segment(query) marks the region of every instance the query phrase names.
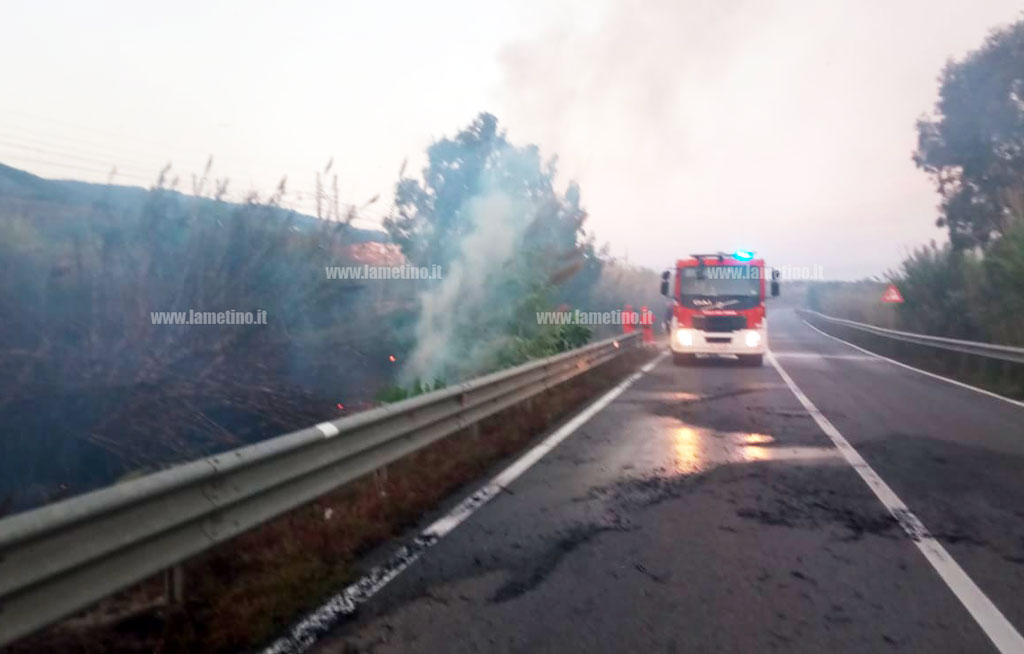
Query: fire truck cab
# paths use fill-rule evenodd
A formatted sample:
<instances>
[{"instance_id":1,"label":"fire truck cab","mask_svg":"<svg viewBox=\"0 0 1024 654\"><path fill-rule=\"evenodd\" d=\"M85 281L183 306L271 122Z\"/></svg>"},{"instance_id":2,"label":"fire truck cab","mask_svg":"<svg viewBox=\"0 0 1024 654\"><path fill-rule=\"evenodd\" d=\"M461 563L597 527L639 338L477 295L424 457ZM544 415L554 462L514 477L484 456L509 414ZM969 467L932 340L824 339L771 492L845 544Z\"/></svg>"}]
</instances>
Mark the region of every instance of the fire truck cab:
<instances>
[{"instance_id":1,"label":"fire truck cab","mask_svg":"<svg viewBox=\"0 0 1024 654\"><path fill-rule=\"evenodd\" d=\"M662 276L661 293L671 300L670 345L675 363L682 364L691 362L699 355L733 355L748 365L761 366L767 349L766 298L766 285L772 297L779 294L778 272L773 270L767 280L765 262L747 250L734 253L696 254L677 261L674 271L665 271Z\"/></svg>"}]
</instances>

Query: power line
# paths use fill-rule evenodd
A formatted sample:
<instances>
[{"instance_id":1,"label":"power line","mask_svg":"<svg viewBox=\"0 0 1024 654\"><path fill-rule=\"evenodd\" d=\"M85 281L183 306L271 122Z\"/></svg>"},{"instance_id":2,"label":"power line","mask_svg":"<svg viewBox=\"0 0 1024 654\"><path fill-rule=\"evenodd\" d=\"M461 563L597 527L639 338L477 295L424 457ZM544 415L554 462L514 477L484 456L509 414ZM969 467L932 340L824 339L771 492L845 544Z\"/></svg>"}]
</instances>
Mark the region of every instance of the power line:
<instances>
[{"instance_id":1,"label":"power line","mask_svg":"<svg viewBox=\"0 0 1024 654\"><path fill-rule=\"evenodd\" d=\"M77 164L71 164L39 159L18 155L14 155L13 160L21 162L26 162L33 164L58 167L87 172L94 174L110 174L115 167L106 168L101 166L89 166ZM144 183L148 183L147 181L133 174L125 174L115 171L115 178L119 176L131 179L136 179ZM10 162L10 157L5 156L4 159Z\"/></svg>"},{"instance_id":2,"label":"power line","mask_svg":"<svg viewBox=\"0 0 1024 654\"><path fill-rule=\"evenodd\" d=\"M124 166L115 160L105 160L73 154L54 151L21 144L0 139L0 145L28 151L49 156L53 156L87 162L122 169L133 171L144 175L147 172L133 166Z\"/></svg>"},{"instance_id":3,"label":"power line","mask_svg":"<svg viewBox=\"0 0 1024 654\"><path fill-rule=\"evenodd\" d=\"M102 144L92 139L84 138L80 135L54 134L48 133L42 136L37 129L15 125L16 133L12 132L11 125L0 126L0 134L8 139L17 139L22 143L34 147L41 145L50 148L57 147L64 151L61 156L69 156L68 151L104 160L116 160L119 166L123 163L135 168L159 171L171 164L172 158L164 155L155 155L150 152L128 147L123 144L106 140ZM209 152L200 153L196 151L193 156L204 163L212 157ZM79 129L91 131L101 131L61 121L52 121ZM138 143L141 139L130 136L132 143ZM160 145L163 150L173 150L168 146ZM122 134L118 134L119 139L127 138Z\"/></svg>"},{"instance_id":4,"label":"power line","mask_svg":"<svg viewBox=\"0 0 1024 654\"><path fill-rule=\"evenodd\" d=\"M0 138L17 141L17 142L36 147L57 148L89 156L109 158L140 166L161 168L167 161L162 159L163 163L159 163L154 159L143 160L135 155L127 155L116 150L107 149L103 146L89 144L83 147L81 140L72 138L65 139L49 137L40 138L37 134L16 133L0 128ZM72 141L71 145L66 141Z\"/></svg>"},{"instance_id":5,"label":"power line","mask_svg":"<svg viewBox=\"0 0 1024 654\"><path fill-rule=\"evenodd\" d=\"M110 166L100 163L71 163L22 155L16 153L11 156L0 153L0 160L15 161L20 165L28 164L55 167L87 173L91 176L104 175L110 177L113 172L112 182L120 178L135 181L144 187L155 183L156 179L125 171L117 166ZM356 220L373 223L377 228L382 225L386 212L372 212L349 203L340 203L339 212L342 216L347 216L349 211L353 212ZM316 204L313 198L290 197L287 192L283 198L286 208L316 216ZM244 203L253 191L239 189L225 192L223 199L228 202L237 203ZM193 195L178 185L169 185L164 187L188 195ZM40 154L56 154L39 150ZM260 194L265 199L270 196Z\"/></svg>"},{"instance_id":6,"label":"power line","mask_svg":"<svg viewBox=\"0 0 1024 654\"><path fill-rule=\"evenodd\" d=\"M149 154L117 144L102 143L79 136L40 134L37 129L16 127L18 133L13 133L9 125L0 126L0 144L21 152L0 153L5 160L88 173L91 178L116 171L116 177L135 180L144 185L153 185L158 178L158 173L170 165L165 158L158 164ZM304 211L315 215L318 195L321 199L321 209L333 210L335 201L329 189L325 187L318 191L307 188L289 189L285 189L284 202L291 200ZM105 132L124 138L122 134L0 107L0 113L20 115L39 122L64 125L75 129L98 134ZM383 216L367 211L369 205L338 201L337 207L342 216L352 212L360 219L380 222ZM244 202L254 191L264 200L274 193L240 189L234 190L225 193L225 199L236 198L228 201ZM200 178L201 174L179 173L171 177L183 182L180 186L187 188L189 177ZM173 189L191 195L176 184ZM21 153L28 152L38 156L29 156ZM208 161L210 156L205 154L203 160ZM141 140L132 138L134 144Z\"/></svg>"},{"instance_id":7,"label":"power line","mask_svg":"<svg viewBox=\"0 0 1024 654\"><path fill-rule=\"evenodd\" d=\"M119 138L125 138L125 134L117 131L78 124L34 113L31 113L16 109L0 107L0 114L16 115L34 121L48 122L52 124L61 125L78 130L106 135L106 137L115 136ZM153 139L145 137L129 136L133 142L145 141L151 145L163 148L169 148L170 144L152 140Z\"/></svg>"}]
</instances>

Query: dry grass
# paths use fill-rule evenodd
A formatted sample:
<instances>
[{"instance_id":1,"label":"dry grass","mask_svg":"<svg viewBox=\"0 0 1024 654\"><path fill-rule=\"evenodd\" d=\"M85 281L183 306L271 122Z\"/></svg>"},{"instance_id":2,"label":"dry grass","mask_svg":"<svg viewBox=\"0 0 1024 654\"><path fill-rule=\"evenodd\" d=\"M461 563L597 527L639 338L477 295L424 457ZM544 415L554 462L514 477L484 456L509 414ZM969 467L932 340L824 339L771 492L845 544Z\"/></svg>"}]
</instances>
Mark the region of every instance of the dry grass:
<instances>
[{"instance_id":1,"label":"dry grass","mask_svg":"<svg viewBox=\"0 0 1024 654\"><path fill-rule=\"evenodd\" d=\"M413 526L422 515L464 485L475 480L505 457L521 450L538 435L635 368L650 352L631 353L535 398L529 406L507 410L482 422L476 435L467 430L440 441L389 467L386 476L372 475L348 485L236 539L186 564L187 603L179 609L158 608L100 627L84 627L82 621L60 625L11 647L9 654L36 654L56 651L81 654L161 652L167 654L238 651L251 648L275 636L295 618L352 579L354 563L362 553ZM154 581L132 592L151 592Z\"/></svg>"}]
</instances>

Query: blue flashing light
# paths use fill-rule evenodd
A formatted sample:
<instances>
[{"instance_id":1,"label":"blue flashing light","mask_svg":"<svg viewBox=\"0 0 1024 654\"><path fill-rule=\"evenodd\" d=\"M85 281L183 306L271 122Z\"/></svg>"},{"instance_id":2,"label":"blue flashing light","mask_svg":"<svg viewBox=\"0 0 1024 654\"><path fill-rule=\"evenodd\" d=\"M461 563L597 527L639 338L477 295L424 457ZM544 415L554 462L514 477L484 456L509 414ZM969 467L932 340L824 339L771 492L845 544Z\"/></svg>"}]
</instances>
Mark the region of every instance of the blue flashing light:
<instances>
[{"instance_id":1,"label":"blue flashing light","mask_svg":"<svg viewBox=\"0 0 1024 654\"><path fill-rule=\"evenodd\" d=\"M741 250L737 250L734 254L734 258L738 260L744 261L748 261L754 258L754 253L751 251Z\"/></svg>"}]
</instances>

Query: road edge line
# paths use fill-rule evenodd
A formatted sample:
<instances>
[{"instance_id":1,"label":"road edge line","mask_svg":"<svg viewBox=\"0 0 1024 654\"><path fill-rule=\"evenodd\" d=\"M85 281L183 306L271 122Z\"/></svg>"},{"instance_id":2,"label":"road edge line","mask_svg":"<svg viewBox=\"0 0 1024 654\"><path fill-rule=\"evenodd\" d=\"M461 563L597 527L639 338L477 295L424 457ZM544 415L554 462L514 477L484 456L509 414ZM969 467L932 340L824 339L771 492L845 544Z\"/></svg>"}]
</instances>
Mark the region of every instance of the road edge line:
<instances>
[{"instance_id":1,"label":"road edge line","mask_svg":"<svg viewBox=\"0 0 1024 654\"><path fill-rule=\"evenodd\" d=\"M770 351L768 357L769 361L798 400L883 505L897 521L946 585L950 589L1001 654L1024 654L1024 638L927 529L919 519L870 466L837 429L800 389Z\"/></svg>"},{"instance_id":2,"label":"road edge line","mask_svg":"<svg viewBox=\"0 0 1024 654\"><path fill-rule=\"evenodd\" d=\"M827 333L811 324L797 314L801 321L810 328L827 337L853 348L896 365L942 381L986 395L1006 402L1024 408L1024 401L1013 399L985 389L909 365L866 349L840 338Z\"/></svg>"},{"instance_id":3,"label":"road edge line","mask_svg":"<svg viewBox=\"0 0 1024 654\"><path fill-rule=\"evenodd\" d=\"M329 630L342 618L354 614L358 606L371 598L402 572L413 564L430 548L506 488L510 484L617 398L634 383L668 356L668 352L663 352L591 403L535 446L520 456L487 483L421 531L410 543L400 548L384 563L375 567L292 625L288 632L260 650L261 654L300 654L316 643L321 635Z\"/></svg>"}]
</instances>

